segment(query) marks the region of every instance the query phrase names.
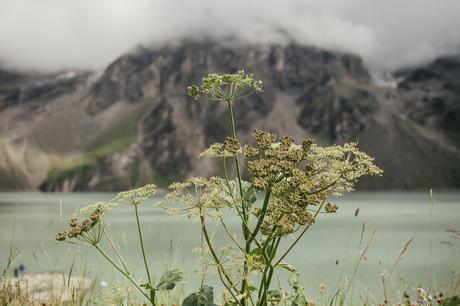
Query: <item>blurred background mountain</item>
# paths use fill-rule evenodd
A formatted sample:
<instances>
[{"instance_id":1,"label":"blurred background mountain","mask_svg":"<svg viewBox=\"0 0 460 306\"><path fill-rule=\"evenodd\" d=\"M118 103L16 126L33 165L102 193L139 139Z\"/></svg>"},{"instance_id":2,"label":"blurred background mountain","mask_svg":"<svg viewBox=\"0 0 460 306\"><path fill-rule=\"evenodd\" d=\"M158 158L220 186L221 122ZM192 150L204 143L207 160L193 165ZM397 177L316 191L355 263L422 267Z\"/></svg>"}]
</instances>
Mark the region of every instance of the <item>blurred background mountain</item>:
<instances>
[{"instance_id":1,"label":"blurred background mountain","mask_svg":"<svg viewBox=\"0 0 460 306\"><path fill-rule=\"evenodd\" d=\"M281 43L241 43L209 39L183 40L154 47L141 47L116 59L104 71L78 70L64 70L57 73L39 73L0 68L0 191L23 190L68 191L113 191L152 182L162 186L190 175L218 175L216 161L198 158L199 153L212 143L223 139L227 133L226 105L205 101L195 101L186 95L187 85L199 82L202 76L210 72L229 73L243 69L264 82L265 92L238 102L235 107L239 137L248 142L253 129L262 128L281 134L293 135L299 140L311 136L323 145L357 141L361 149L375 156L376 162L385 172L384 177L362 180L359 187L366 190L399 190L454 189L460 186L460 56L439 57L430 63L413 68L394 71L383 80L374 78L359 56L312 47L292 41Z\"/></svg>"}]
</instances>

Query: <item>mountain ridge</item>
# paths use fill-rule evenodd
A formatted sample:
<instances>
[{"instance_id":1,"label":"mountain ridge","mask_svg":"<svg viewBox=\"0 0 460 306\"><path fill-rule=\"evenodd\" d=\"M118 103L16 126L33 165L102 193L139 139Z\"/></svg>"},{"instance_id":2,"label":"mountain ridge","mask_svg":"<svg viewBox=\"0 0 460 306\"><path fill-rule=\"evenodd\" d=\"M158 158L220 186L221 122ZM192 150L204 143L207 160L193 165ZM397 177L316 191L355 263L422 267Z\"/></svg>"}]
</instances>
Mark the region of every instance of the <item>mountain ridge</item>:
<instances>
[{"instance_id":1,"label":"mountain ridge","mask_svg":"<svg viewBox=\"0 0 460 306\"><path fill-rule=\"evenodd\" d=\"M45 161L32 181L27 174L34 165L26 167L20 183L9 186L0 179L0 189L83 190L118 190L149 182L165 185L172 181L191 175L213 175L219 170L215 162L198 158L199 153L211 143L222 140L226 133L226 106L205 101L194 102L185 92L186 86L199 82L201 77L209 72L230 73L243 68L264 82L265 92L234 105L239 135L243 141L249 141L253 128L262 128L282 134L291 134L297 138L314 137L322 145L358 141L362 149L376 157L376 163L386 171L382 178L369 179L360 183L360 188L370 190L416 190L432 188L451 189L460 187L460 143L457 139L458 135L460 95L460 69L455 58L443 58L421 67L396 72L395 76L402 79L396 88L385 88L377 85L359 57L291 43L280 45L240 45L233 47L210 41L185 41L157 48L142 48L118 58L99 76L86 72L76 73L73 87L57 85L54 89L59 94L37 104L48 105L50 111L44 111L49 118L34 120L41 127L32 132L26 123L18 137L18 128L5 128L5 124L0 124L0 143L13 149L11 135L27 144L27 149L33 151L37 146L30 138L47 138L48 149L35 153ZM78 139L58 150L41 125L48 120L53 124L69 116L76 117L74 125L62 138ZM0 119L8 113L31 113L15 105L4 106L3 93L0 74ZM14 172L10 161L0 161L0 176ZM66 109L58 120L54 106ZM15 124L14 120L8 117L8 123ZM26 162L24 157L16 163Z\"/></svg>"}]
</instances>

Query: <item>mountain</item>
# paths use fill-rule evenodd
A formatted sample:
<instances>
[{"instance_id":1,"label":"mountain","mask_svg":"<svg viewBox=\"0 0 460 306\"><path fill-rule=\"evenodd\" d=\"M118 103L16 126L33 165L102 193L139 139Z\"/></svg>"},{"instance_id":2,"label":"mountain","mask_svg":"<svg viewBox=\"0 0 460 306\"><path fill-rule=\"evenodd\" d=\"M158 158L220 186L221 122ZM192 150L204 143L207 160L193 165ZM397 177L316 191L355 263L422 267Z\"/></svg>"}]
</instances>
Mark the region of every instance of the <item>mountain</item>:
<instances>
[{"instance_id":1,"label":"mountain","mask_svg":"<svg viewBox=\"0 0 460 306\"><path fill-rule=\"evenodd\" d=\"M359 57L353 55L319 49L294 43L268 45L227 44L215 41L184 41L158 47L140 48L117 59L101 73L85 71L70 71L54 74L31 74L0 70L0 190L117 190L150 182L163 185L190 175L205 175L220 174L217 162L197 157L210 143L222 140L227 134L226 105L207 101L193 101L184 91L188 85L199 82L202 76L210 72L227 73L243 69L264 82L264 92L235 103L238 137L249 142L252 129L261 128L282 134L291 134L299 140L311 136L323 145L356 141L363 150L375 156L377 164L385 170L384 177L363 179L359 187L366 190L402 190L453 189L460 186L460 59L455 57L438 59L424 66L398 71L393 74L399 81L395 87L384 87L375 82Z\"/></svg>"}]
</instances>

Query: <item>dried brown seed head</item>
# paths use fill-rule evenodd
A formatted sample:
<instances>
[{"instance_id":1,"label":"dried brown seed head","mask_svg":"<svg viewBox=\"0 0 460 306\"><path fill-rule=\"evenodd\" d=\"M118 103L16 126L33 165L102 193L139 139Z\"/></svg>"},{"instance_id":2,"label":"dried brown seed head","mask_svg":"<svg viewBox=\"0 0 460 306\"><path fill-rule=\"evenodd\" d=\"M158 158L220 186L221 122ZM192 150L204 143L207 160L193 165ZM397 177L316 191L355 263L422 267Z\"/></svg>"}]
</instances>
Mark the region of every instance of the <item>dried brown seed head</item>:
<instances>
[{"instance_id":1,"label":"dried brown seed head","mask_svg":"<svg viewBox=\"0 0 460 306\"><path fill-rule=\"evenodd\" d=\"M55 236L57 237L55 237L57 241L65 241L66 239L67 233L65 232L60 232Z\"/></svg>"},{"instance_id":2,"label":"dried brown seed head","mask_svg":"<svg viewBox=\"0 0 460 306\"><path fill-rule=\"evenodd\" d=\"M75 218L73 218L69 220L69 225L72 227L74 227L78 225L78 220Z\"/></svg>"},{"instance_id":3,"label":"dried brown seed head","mask_svg":"<svg viewBox=\"0 0 460 306\"><path fill-rule=\"evenodd\" d=\"M264 179L259 177L254 177L252 181L252 186L257 189L263 190L264 189L268 186L268 182Z\"/></svg>"},{"instance_id":4,"label":"dried brown seed head","mask_svg":"<svg viewBox=\"0 0 460 306\"><path fill-rule=\"evenodd\" d=\"M312 139L305 139L302 143L302 148L305 152L309 151L313 143L314 143Z\"/></svg>"},{"instance_id":5,"label":"dried brown seed head","mask_svg":"<svg viewBox=\"0 0 460 306\"><path fill-rule=\"evenodd\" d=\"M224 149L229 152L233 154L236 154L241 148L241 146L238 140L234 138L228 136L224 142Z\"/></svg>"},{"instance_id":6,"label":"dried brown seed head","mask_svg":"<svg viewBox=\"0 0 460 306\"><path fill-rule=\"evenodd\" d=\"M90 230L91 229L93 225L93 221L90 219L86 219L82 222L81 227L82 231L86 232Z\"/></svg>"},{"instance_id":7,"label":"dried brown seed head","mask_svg":"<svg viewBox=\"0 0 460 306\"><path fill-rule=\"evenodd\" d=\"M257 155L258 154L258 150L256 148L246 145L243 148L243 154L247 157L253 157Z\"/></svg>"},{"instance_id":8,"label":"dried brown seed head","mask_svg":"<svg viewBox=\"0 0 460 306\"><path fill-rule=\"evenodd\" d=\"M79 226L75 226L75 227L70 228L67 234L69 238L74 238L78 237L81 233L82 232L80 227Z\"/></svg>"},{"instance_id":9,"label":"dried brown seed head","mask_svg":"<svg viewBox=\"0 0 460 306\"><path fill-rule=\"evenodd\" d=\"M325 205L325 211L328 213L335 213L337 211L338 207L339 206L335 205L330 202Z\"/></svg>"},{"instance_id":10,"label":"dried brown seed head","mask_svg":"<svg viewBox=\"0 0 460 306\"><path fill-rule=\"evenodd\" d=\"M274 134L269 133L259 129L256 129L253 133L253 137L257 144L260 149L265 150L269 149L270 147L274 142L276 138L276 135Z\"/></svg>"}]
</instances>

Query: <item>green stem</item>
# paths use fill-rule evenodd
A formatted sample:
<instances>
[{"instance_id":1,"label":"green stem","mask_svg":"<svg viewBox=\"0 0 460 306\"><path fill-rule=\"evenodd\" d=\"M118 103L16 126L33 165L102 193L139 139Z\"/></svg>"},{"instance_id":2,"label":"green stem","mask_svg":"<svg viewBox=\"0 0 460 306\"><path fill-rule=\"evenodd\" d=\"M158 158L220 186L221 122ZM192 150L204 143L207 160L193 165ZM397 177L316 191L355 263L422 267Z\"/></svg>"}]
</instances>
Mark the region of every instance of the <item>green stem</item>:
<instances>
[{"instance_id":1,"label":"green stem","mask_svg":"<svg viewBox=\"0 0 460 306\"><path fill-rule=\"evenodd\" d=\"M115 267L115 268L131 282L142 294L145 297L151 302L152 302L149 297L131 277L117 265L114 262L97 244L93 246ZM152 305L155 305L153 302Z\"/></svg>"},{"instance_id":2,"label":"green stem","mask_svg":"<svg viewBox=\"0 0 460 306\"><path fill-rule=\"evenodd\" d=\"M266 268L267 268L266 266L264 270L262 273L262 277L259 288L258 292L258 305L260 305L261 298L263 293L263 289L265 288L266 278ZM268 235L266 240L263 246L262 251L264 254L266 251L267 247L271 240L271 235ZM271 255L271 251L268 255L268 259L266 259L267 265L269 261L270 262Z\"/></svg>"},{"instance_id":3,"label":"green stem","mask_svg":"<svg viewBox=\"0 0 460 306\"><path fill-rule=\"evenodd\" d=\"M152 287L151 288L152 284L150 273L148 266L147 259L145 252L145 251L140 223L138 209L138 204L134 205L136 218L137 225L141 248L144 263L147 276L150 290L150 299L152 304L155 305L155 291Z\"/></svg>"},{"instance_id":4,"label":"green stem","mask_svg":"<svg viewBox=\"0 0 460 306\"><path fill-rule=\"evenodd\" d=\"M244 236L246 243L245 250L246 254L250 254L250 247L251 243L247 243L251 238L248 231L246 230L245 223L248 223L248 214L246 210L245 204L246 203L242 202L242 213L243 221L242 227ZM232 105L232 100L227 100L229 119L229 123L231 132L231 136L236 140L236 133L234 117ZM246 293L248 286L247 276L249 271L246 258L245 257L243 268L243 276L241 290L242 294ZM242 201L243 199L243 191L241 175L240 166L236 157L235 159L235 163L240 194ZM243 306L247 305L245 296L242 300Z\"/></svg>"},{"instance_id":5,"label":"green stem","mask_svg":"<svg viewBox=\"0 0 460 306\"><path fill-rule=\"evenodd\" d=\"M234 118L233 110L232 105L232 101L227 101L228 107L230 125L231 133L232 138L236 139L236 132ZM243 192L241 174L239 165L238 160L239 159L235 158L235 162L237 175L241 198L243 198ZM243 213L247 218L246 214L244 204L243 207Z\"/></svg>"},{"instance_id":6,"label":"green stem","mask_svg":"<svg viewBox=\"0 0 460 306\"><path fill-rule=\"evenodd\" d=\"M252 233L249 230L246 241L246 246L245 248L246 254L249 254L251 250L251 245L253 241L257 242L256 237L260 229L262 223L265 217L271 193L271 192L270 188L266 192L263 205L262 208L262 212L260 216L258 217L258 221L254 230ZM263 257L264 256L267 260L267 257L265 253L266 249L265 250L266 244L262 250ZM246 259L244 263L244 268L245 268L244 272L247 272L247 264ZM265 272L262 281L262 283L265 279ZM246 292L243 289L247 289L242 287L242 291L242 292ZM245 277L248 274L244 274L243 277ZM271 261L267 264L271 265ZM246 279L245 278L242 280L244 281Z\"/></svg>"},{"instance_id":7,"label":"green stem","mask_svg":"<svg viewBox=\"0 0 460 306\"><path fill-rule=\"evenodd\" d=\"M250 239L249 237L248 243L251 243L256 237L259 231L265 217L267 210L269 201L271 194L271 189L268 189L266 192L264 200L260 217L259 216L258 221L254 230L251 234Z\"/></svg>"},{"instance_id":8,"label":"green stem","mask_svg":"<svg viewBox=\"0 0 460 306\"><path fill-rule=\"evenodd\" d=\"M274 237L273 243L270 249L269 259L263 272L263 277L260 285L259 292L259 305L266 305L267 301L267 296L272 277L274 269L274 268L271 264L276 254L281 238L282 237ZM264 245L264 249L268 246L268 242ZM269 273L267 278L267 272Z\"/></svg>"},{"instance_id":9,"label":"green stem","mask_svg":"<svg viewBox=\"0 0 460 306\"><path fill-rule=\"evenodd\" d=\"M235 199L233 195L233 191L230 185L228 173L226 159L227 158L223 157L223 164L225 179L226 183L229 193L229 195L236 204ZM238 207L239 206L235 206L238 214L240 217L241 219L241 213Z\"/></svg>"},{"instance_id":10,"label":"green stem","mask_svg":"<svg viewBox=\"0 0 460 306\"><path fill-rule=\"evenodd\" d=\"M275 267L271 265L271 263L273 260L275 256L280 243L281 237L277 237L276 240L275 245L274 245L272 254L271 259L268 265L267 266L269 269L269 273L265 286L265 299L266 301L266 296L269 290L269 289L274 271Z\"/></svg>"},{"instance_id":11,"label":"green stem","mask_svg":"<svg viewBox=\"0 0 460 306\"><path fill-rule=\"evenodd\" d=\"M207 228L206 228L204 212L200 210L200 220L202 232L204 235L205 240L207 244L212 257L214 260L217 266L219 274L222 272L229 284L229 285L226 284L222 278L221 279L221 280L223 284L235 300L236 304L240 304L240 303L237 298L232 291L233 288L235 290L238 295L239 293L230 277L226 272L217 255L215 252L208 234Z\"/></svg>"},{"instance_id":12,"label":"green stem","mask_svg":"<svg viewBox=\"0 0 460 306\"><path fill-rule=\"evenodd\" d=\"M111 237L103 224L101 222L101 227L103 231L103 232L107 238L108 242L111 247L115 252L120 262L123 266L127 274L130 274L129 270L117 246Z\"/></svg>"}]
</instances>

